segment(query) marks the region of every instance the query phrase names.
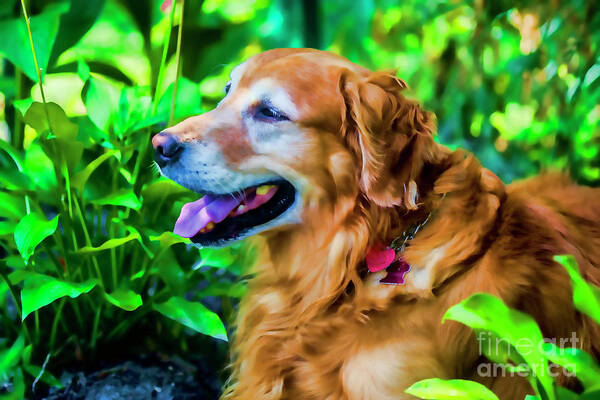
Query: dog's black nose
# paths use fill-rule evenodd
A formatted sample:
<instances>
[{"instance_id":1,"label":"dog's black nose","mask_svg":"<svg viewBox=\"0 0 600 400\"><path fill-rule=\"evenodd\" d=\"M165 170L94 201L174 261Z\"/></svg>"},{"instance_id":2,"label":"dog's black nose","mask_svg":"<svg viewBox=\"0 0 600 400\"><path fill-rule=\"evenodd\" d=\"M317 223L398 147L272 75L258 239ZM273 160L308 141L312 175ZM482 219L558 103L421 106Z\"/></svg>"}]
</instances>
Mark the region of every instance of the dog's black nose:
<instances>
[{"instance_id":1,"label":"dog's black nose","mask_svg":"<svg viewBox=\"0 0 600 400\"><path fill-rule=\"evenodd\" d=\"M165 132L158 133L152 139L152 143L155 150L154 155L155 160L160 167L164 167L169 163L174 162L180 155L183 149L182 145L177 140L175 137Z\"/></svg>"}]
</instances>

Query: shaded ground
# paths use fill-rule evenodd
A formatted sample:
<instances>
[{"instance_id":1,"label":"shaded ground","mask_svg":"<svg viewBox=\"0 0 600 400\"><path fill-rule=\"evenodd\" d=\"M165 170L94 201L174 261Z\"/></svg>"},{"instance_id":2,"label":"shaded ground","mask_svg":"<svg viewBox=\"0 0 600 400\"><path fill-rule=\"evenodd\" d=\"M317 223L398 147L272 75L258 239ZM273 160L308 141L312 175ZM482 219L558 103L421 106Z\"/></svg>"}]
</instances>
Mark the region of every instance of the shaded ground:
<instances>
[{"instance_id":1,"label":"shaded ground","mask_svg":"<svg viewBox=\"0 0 600 400\"><path fill-rule=\"evenodd\" d=\"M168 360L162 360L155 356L141 358L135 361L128 361L87 374L80 372L63 374L61 380L65 388L61 390L52 389L48 395L37 397L38 399L51 400L147 400L151 399L164 400L180 400L195 399L208 400L217 399L220 392L220 382L209 366L199 362L194 364L175 358Z\"/></svg>"}]
</instances>

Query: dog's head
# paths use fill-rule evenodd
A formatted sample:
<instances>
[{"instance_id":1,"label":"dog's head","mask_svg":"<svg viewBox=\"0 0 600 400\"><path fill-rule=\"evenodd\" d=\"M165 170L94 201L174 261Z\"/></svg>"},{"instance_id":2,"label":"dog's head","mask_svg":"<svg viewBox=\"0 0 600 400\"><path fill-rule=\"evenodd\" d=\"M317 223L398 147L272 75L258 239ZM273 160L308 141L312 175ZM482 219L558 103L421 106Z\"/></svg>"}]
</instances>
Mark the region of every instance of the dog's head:
<instances>
[{"instance_id":1,"label":"dog's head","mask_svg":"<svg viewBox=\"0 0 600 400\"><path fill-rule=\"evenodd\" d=\"M433 123L432 116L399 93L407 85L393 74L380 72L373 73L331 53L307 49L276 49L259 54L235 68L225 89L225 97L214 110L188 119L154 136L155 159L162 173L180 184L205 196L184 206L175 227L175 232L205 246L218 246L261 232L277 232L283 229L293 229L301 223L321 217L324 210L339 214L338 204L356 204L360 196L380 207L402 206L411 209L417 206L417 188L415 182L424 163L431 157Z\"/></svg>"}]
</instances>

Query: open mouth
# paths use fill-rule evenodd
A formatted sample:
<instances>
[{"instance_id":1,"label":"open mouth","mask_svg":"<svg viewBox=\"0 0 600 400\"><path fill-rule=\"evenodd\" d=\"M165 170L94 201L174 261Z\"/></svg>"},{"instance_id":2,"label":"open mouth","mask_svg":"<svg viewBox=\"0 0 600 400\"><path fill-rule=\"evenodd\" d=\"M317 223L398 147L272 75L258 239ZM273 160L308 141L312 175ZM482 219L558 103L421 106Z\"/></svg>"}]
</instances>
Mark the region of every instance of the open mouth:
<instances>
[{"instance_id":1,"label":"open mouth","mask_svg":"<svg viewBox=\"0 0 600 400\"><path fill-rule=\"evenodd\" d=\"M295 190L292 184L284 180L278 180L250 187L234 193L220 194L207 194L197 201L185 204L175 225L174 232L183 237L189 238L194 242L205 246L220 244L243 237L251 229L265 224L278 217L291 207L295 200Z\"/></svg>"}]
</instances>

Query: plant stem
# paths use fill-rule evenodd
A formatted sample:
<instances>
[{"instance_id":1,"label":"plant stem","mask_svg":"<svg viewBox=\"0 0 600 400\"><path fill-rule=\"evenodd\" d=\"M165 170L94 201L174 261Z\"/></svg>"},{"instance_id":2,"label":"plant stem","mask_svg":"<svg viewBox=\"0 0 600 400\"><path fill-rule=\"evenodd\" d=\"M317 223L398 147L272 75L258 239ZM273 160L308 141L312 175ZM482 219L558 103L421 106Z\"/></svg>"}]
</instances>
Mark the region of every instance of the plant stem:
<instances>
[{"instance_id":1,"label":"plant stem","mask_svg":"<svg viewBox=\"0 0 600 400\"><path fill-rule=\"evenodd\" d=\"M163 48L159 70L155 87L154 97L153 100L152 115L153 117L156 113L159 101L159 91L162 87L164 78L164 74L166 63L168 51L174 19L176 4L173 4L171 10L169 18L169 25L167 33L163 39Z\"/></svg>"},{"instance_id":2,"label":"plant stem","mask_svg":"<svg viewBox=\"0 0 600 400\"><path fill-rule=\"evenodd\" d=\"M177 46L176 53L176 75L173 88L173 92L171 102L170 115L168 125L171 126L173 125L175 107L176 105L176 99L178 87L178 82L181 72L181 47L184 15L185 0L181 0L181 12L178 30ZM175 7L176 3L173 3L173 8Z\"/></svg>"},{"instance_id":3,"label":"plant stem","mask_svg":"<svg viewBox=\"0 0 600 400\"><path fill-rule=\"evenodd\" d=\"M50 125L50 121L45 94L44 92L41 71L39 67L35 50L33 41L29 19L26 8L25 1L21 0L23 14L27 28L33 58L36 71L38 78L38 82L43 103L49 128L52 132L52 129Z\"/></svg>"},{"instance_id":4,"label":"plant stem","mask_svg":"<svg viewBox=\"0 0 600 400\"><path fill-rule=\"evenodd\" d=\"M83 214L78 200L76 196L73 199L78 216L84 235L86 246L92 246L91 240ZM104 285L98 262L95 254L91 254L91 259L97 276L100 282L100 284L104 289Z\"/></svg>"},{"instance_id":5,"label":"plant stem","mask_svg":"<svg viewBox=\"0 0 600 400\"><path fill-rule=\"evenodd\" d=\"M103 308L101 304L96 311L96 313L94 317L92 333L90 341L90 346L93 351L95 352L98 335L98 329L101 312Z\"/></svg>"},{"instance_id":6,"label":"plant stem","mask_svg":"<svg viewBox=\"0 0 600 400\"><path fill-rule=\"evenodd\" d=\"M50 351L54 350L54 345L57 331L58 325L62 312L66 300L64 297L60 302L58 308L58 309L54 315L51 331L49 346Z\"/></svg>"},{"instance_id":7,"label":"plant stem","mask_svg":"<svg viewBox=\"0 0 600 400\"><path fill-rule=\"evenodd\" d=\"M16 149L21 150L23 149L24 124L22 124L21 117L19 117L19 112L15 109L14 118L14 130L12 140L13 145ZM20 100L23 98L24 86L24 82L25 80L24 75L21 70L15 67L15 73L16 95L16 100Z\"/></svg>"},{"instance_id":8,"label":"plant stem","mask_svg":"<svg viewBox=\"0 0 600 400\"><path fill-rule=\"evenodd\" d=\"M0 275L6 283L16 308L18 314L20 319L22 316L22 311L21 306L18 300L15 288L10 281L2 269L5 267L5 263L3 261L0 265ZM22 326L29 343L33 343L31 335L25 321L22 321Z\"/></svg>"}]
</instances>

